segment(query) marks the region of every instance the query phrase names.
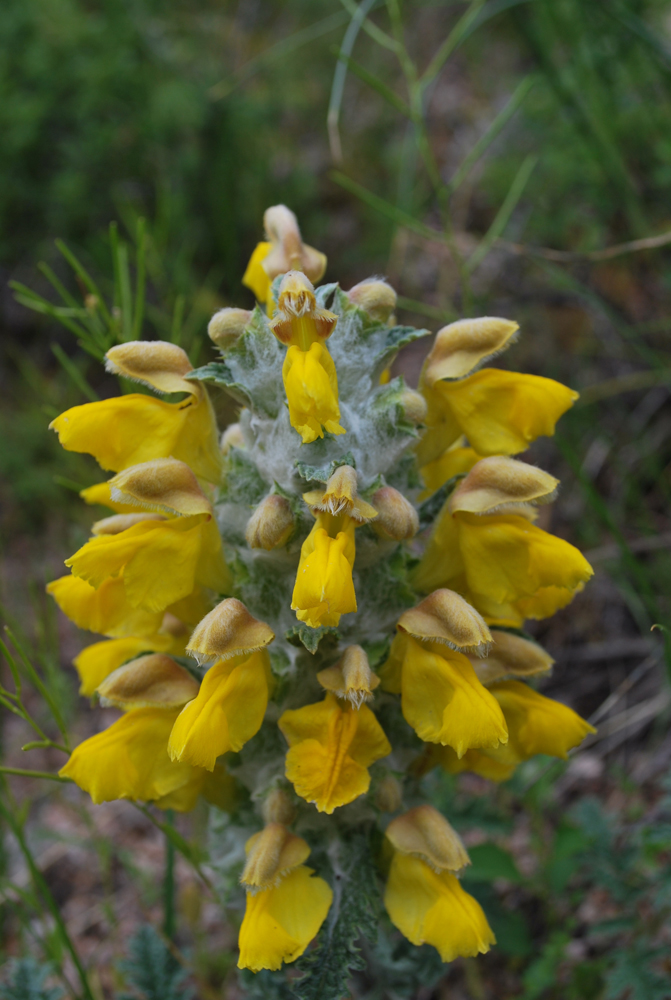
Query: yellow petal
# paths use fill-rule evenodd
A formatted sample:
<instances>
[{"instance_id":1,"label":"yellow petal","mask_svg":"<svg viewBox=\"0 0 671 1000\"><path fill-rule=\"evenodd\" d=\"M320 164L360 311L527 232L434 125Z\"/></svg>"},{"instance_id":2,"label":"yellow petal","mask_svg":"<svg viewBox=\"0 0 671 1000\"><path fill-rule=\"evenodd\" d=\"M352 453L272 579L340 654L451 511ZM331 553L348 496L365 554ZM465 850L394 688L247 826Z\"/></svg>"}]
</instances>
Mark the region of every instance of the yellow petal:
<instances>
[{"instance_id":1,"label":"yellow petal","mask_svg":"<svg viewBox=\"0 0 671 1000\"><path fill-rule=\"evenodd\" d=\"M322 878L312 877L312 870L303 865L292 871L275 887L253 894L248 894L245 914L239 936L239 968L248 968L255 973L263 969L278 970L284 962L293 962L301 955L318 932L327 915L333 896L332 890Z\"/></svg>"},{"instance_id":2,"label":"yellow petal","mask_svg":"<svg viewBox=\"0 0 671 1000\"><path fill-rule=\"evenodd\" d=\"M97 590L84 580L75 576L65 576L50 583L46 589L54 598L60 609L80 628L112 637L139 636L153 636L159 631L163 618L163 613L133 608L128 601L122 577L106 579Z\"/></svg>"},{"instance_id":3,"label":"yellow petal","mask_svg":"<svg viewBox=\"0 0 671 1000\"><path fill-rule=\"evenodd\" d=\"M256 246L252 254L242 279L242 284L251 289L258 301L265 304L269 300L271 282L262 265L273 245L269 242L260 242Z\"/></svg>"},{"instance_id":4,"label":"yellow petal","mask_svg":"<svg viewBox=\"0 0 671 1000\"><path fill-rule=\"evenodd\" d=\"M420 496L420 500L424 500L443 485L450 479L459 474L468 472L482 457L473 448L460 446L447 449L437 458L423 465L420 472L426 488Z\"/></svg>"},{"instance_id":5,"label":"yellow petal","mask_svg":"<svg viewBox=\"0 0 671 1000\"><path fill-rule=\"evenodd\" d=\"M459 757L470 748L494 747L507 740L507 731L503 715L496 701L478 680L468 659L462 654L441 646L441 654L428 650L413 639L408 638L402 670L402 684L401 701L403 715L422 740L452 746Z\"/></svg>"},{"instance_id":6,"label":"yellow petal","mask_svg":"<svg viewBox=\"0 0 671 1000\"><path fill-rule=\"evenodd\" d=\"M125 663L135 658L144 652L168 652L179 653L184 651L184 643L175 640L172 636L158 634L149 638L133 637L113 639L95 643L83 649L73 661L81 682L79 693L90 698L107 676Z\"/></svg>"},{"instance_id":7,"label":"yellow petal","mask_svg":"<svg viewBox=\"0 0 671 1000\"><path fill-rule=\"evenodd\" d=\"M303 545L292 598L292 609L296 610L298 619L315 628L321 625L337 625L342 614L357 610L356 597L352 577L352 567L354 560L354 525L350 522L345 531L339 531L336 538L331 538L325 529L320 527L318 520Z\"/></svg>"},{"instance_id":8,"label":"yellow petal","mask_svg":"<svg viewBox=\"0 0 671 1000\"><path fill-rule=\"evenodd\" d=\"M198 696L183 709L176 721L170 737L169 750L172 759L182 761L212 770L218 756L230 750L237 751L257 733L262 723L268 700L267 652L261 651L246 657L237 657L217 663L205 674Z\"/></svg>"},{"instance_id":9,"label":"yellow petal","mask_svg":"<svg viewBox=\"0 0 671 1000\"><path fill-rule=\"evenodd\" d=\"M96 484L81 491L79 495L87 504L105 506L119 514L133 514L137 512L137 505L133 503L124 503L112 500L108 481Z\"/></svg>"},{"instance_id":10,"label":"yellow petal","mask_svg":"<svg viewBox=\"0 0 671 1000\"><path fill-rule=\"evenodd\" d=\"M427 943L437 948L443 961L448 963L458 957L467 957L486 953L495 942L495 938L477 901L463 890L457 878L448 871L436 873L425 863L417 858L395 853L392 862L384 898L385 906L392 922L415 946Z\"/></svg>"},{"instance_id":11,"label":"yellow petal","mask_svg":"<svg viewBox=\"0 0 671 1000\"><path fill-rule=\"evenodd\" d=\"M88 793L95 804L121 798L143 801L153 801L181 788L193 778L194 770L189 765L172 763L167 752L168 738L176 716L176 711L157 708L142 708L128 712L107 729L81 743L73 752L68 762L59 772L61 776L70 778L81 788Z\"/></svg>"},{"instance_id":12,"label":"yellow petal","mask_svg":"<svg viewBox=\"0 0 671 1000\"><path fill-rule=\"evenodd\" d=\"M86 404L69 409L49 424L58 434L61 445L67 450L91 454L104 469L118 472L131 466L158 458L173 458L186 462L197 476L214 483L220 479L221 461L213 412L207 396L204 392L198 399L194 396L175 405L143 394L131 394Z\"/></svg>"},{"instance_id":13,"label":"yellow petal","mask_svg":"<svg viewBox=\"0 0 671 1000\"><path fill-rule=\"evenodd\" d=\"M216 589L223 589L229 582L221 554L219 531L208 529L209 515L197 515L165 521L144 521L115 535L103 535L92 538L66 562L75 574L97 588L107 579L122 573L127 598L131 606L150 611L160 611L191 594L197 583Z\"/></svg>"},{"instance_id":14,"label":"yellow petal","mask_svg":"<svg viewBox=\"0 0 671 1000\"><path fill-rule=\"evenodd\" d=\"M509 746L497 753L496 759L508 763L515 763L540 753L566 759L569 750L578 745L587 734L597 732L592 726L566 705L544 696L522 682L510 680L495 682L489 689L499 703L504 713L510 734Z\"/></svg>"},{"instance_id":15,"label":"yellow petal","mask_svg":"<svg viewBox=\"0 0 671 1000\"><path fill-rule=\"evenodd\" d=\"M328 351L321 343L316 342L306 351L302 351L296 346L289 347L283 366L283 379L288 402L291 425L300 433L304 444L323 436L325 430L337 435L346 433L339 423L340 417L337 377L334 364Z\"/></svg>"},{"instance_id":16,"label":"yellow petal","mask_svg":"<svg viewBox=\"0 0 671 1000\"><path fill-rule=\"evenodd\" d=\"M432 753L432 757L429 767L438 764L448 773L455 775L464 772L472 772L484 778L498 783L509 780L516 768L516 763L508 763L495 759L495 755L505 751L506 747L486 752L479 750L469 750L460 759L451 747L445 746L434 746Z\"/></svg>"},{"instance_id":17,"label":"yellow petal","mask_svg":"<svg viewBox=\"0 0 671 1000\"><path fill-rule=\"evenodd\" d=\"M484 369L466 378L453 382L438 382L430 392L439 396L446 423L453 421L466 436L472 448L483 456L501 454L511 455L526 450L530 443L540 436L553 434L558 420L571 406L578 397L577 393L556 381L535 375L515 373L497 369Z\"/></svg>"},{"instance_id":18,"label":"yellow petal","mask_svg":"<svg viewBox=\"0 0 671 1000\"><path fill-rule=\"evenodd\" d=\"M318 810L330 814L337 807L352 801L369 789L370 777L366 767L391 752L391 748L374 714L364 705L358 710L339 704L334 695L328 694L323 702L284 712L278 723L290 746L286 761L286 776L293 784L298 794L309 802L314 802Z\"/></svg>"}]
</instances>

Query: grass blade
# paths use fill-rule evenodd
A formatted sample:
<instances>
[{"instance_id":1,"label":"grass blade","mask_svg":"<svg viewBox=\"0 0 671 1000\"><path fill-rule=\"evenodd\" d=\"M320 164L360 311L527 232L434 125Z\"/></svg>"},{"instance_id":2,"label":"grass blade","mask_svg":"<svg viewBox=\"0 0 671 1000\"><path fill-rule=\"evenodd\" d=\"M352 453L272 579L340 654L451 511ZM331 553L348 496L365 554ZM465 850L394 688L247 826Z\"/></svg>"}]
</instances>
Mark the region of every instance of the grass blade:
<instances>
[{"instance_id":1,"label":"grass blade","mask_svg":"<svg viewBox=\"0 0 671 1000\"><path fill-rule=\"evenodd\" d=\"M72 360L68 357L59 344L53 343L51 347L52 352L68 375L83 394L92 402L98 401L99 397L93 388L92 388L83 374Z\"/></svg>"},{"instance_id":2,"label":"grass blade","mask_svg":"<svg viewBox=\"0 0 671 1000\"><path fill-rule=\"evenodd\" d=\"M467 272L472 273L486 257L497 238L501 236L513 212L523 193L527 183L538 161L538 157L530 154L524 160L514 179L506 196L489 229L476 249L466 263Z\"/></svg>"},{"instance_id":3,"label":"grass blade","mask_svg":"<svg viewBox=\"0 0 671 1000\"><path fill-rule=\"evenodd\" d=\"M331 154L336 162L342 162L342 149L339 131L339 118L348 67L348 60L351 54L355 43L363 23L378 0L361 0L352 16L341 45L339 57L335 67L327 115L327 125Z\"/></svg>"}]
</instances>

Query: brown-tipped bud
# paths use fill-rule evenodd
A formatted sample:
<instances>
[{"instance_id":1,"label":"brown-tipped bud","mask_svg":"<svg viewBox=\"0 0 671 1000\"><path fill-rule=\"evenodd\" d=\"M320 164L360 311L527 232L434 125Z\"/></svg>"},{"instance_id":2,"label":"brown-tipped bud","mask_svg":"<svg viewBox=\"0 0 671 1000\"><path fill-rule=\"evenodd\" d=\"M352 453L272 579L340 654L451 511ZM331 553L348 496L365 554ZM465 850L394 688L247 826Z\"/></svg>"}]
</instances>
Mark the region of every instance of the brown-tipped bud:
<instances>
[{"instance_id":1,"label":"brown-tipped bud","mask_svg":"<svg viewBox=\"0 0 671 1000\"><path fill-rule=\"evenodd\" d=\"M235 423L228 426L222 433L220 441L220 451L225 455L234 447L240 449L245 448L245 442L243 432L240 423Z\"/></svg>"},{"instance_id":2,"label":"brown-tipped bud","mask_svg":"<svg viewBox=\"0 0 671 1000\"><path fill-rule=\"evenodd\" d=\"M233 346L242 334L249 323L252 315L251 311L239 308L227 307L216 312L209 321L207 330L210 338L216 346L225 351Z\"/></svg>"},{"instance_id":3,"label":"brown-tipped bud","mask_svg":"<svg viewBox=\"0 0 671 1000\"><path fill-rule=\"evenodd\" d=\"M333 313L317 307L313 284L303 272L293 270L286 273L280 285L278 299L278 311L268 324L273 332L282 343L288 344L292 337L295 319L311 320L313 334L322 340L328 339L337 321L337 316Z\"/></svg>"},{"instance_id":4,"label":"brown-tipped bud","mask_svg":"<svg viewBox=\"0 0 671 1000\"><path fill-rule=\"evenodd\" d=\"M199 684L187 671L167 655L160 653L155 653L142 656L121 666L110 674L97 689L102 703L126 710L148 707L177 708L195 698L199 690Z\"/></svg>"},{"instance_id":5,"label":"brown-tipped bud","mask_svg":"<svg viewBox=\"0 0 671 1000\"><path fill-rule=\"evenodd\" d=\"M161 341L134 341L113 346L106 354L106 369L110 372L144 384L161 393L169 393L186 392L196 396L201 390L196 384L184 378L193 368L184 350L174 344Z\"/></svg>"},{"instance_id":6,"label":"brown-tipped bud","mask_svg":"<svg viewBox=\"0 0 671 1000\"><path fill-rule=\"evenodd\" d=\"M387 775L376 788L374 796L374 802L376 806L381 812L392 813L397 811L401 808L402 802L402 790L399 781L391 775Z\"/></svg>"},{"instance_id":7,"label":"brown-tipped bud","mask_svg":"<svg viewBox=\"0 0 671 1000\"><path fill-rule=\"evenodd\" d=\"M394 289L383 279L368 279L357 284L346 293L349 300L371 315L371 317L386 324L396 307L397 295Z\"/></svg>"},{"instance_id":8,"label":"brown-tipped bud","mask_svg":"<svg viewBox=\"0 0 671 1000\"><path fill-rule=\"evenodd\" d=\"M549 672L555 660L538 644L515 634L493 629L491 633L493 644L487 658L471 661L480 682L486 685L508 676L527 677Z\"/></svg>"},{"instance_id":9,"label":"brown-tipped bud","mask_svg":"<svg viewBox=\"0 0 671 1000\"><path fill-rule=\"evenodd\" d=\"M95 522L92 526L91 531L93 535L116 535L140 523L151 520L162 521L166 519L162 514L145 512L146 513L128 514L119 514L113 515Z\"/></svg>"},{"instance_id":10,"label":"brown-tipped bud","mask_svg":"<svg viewBox=\"0 0 671 1000\"><path fill-rule=\"evenodd\" d=\"M412 423L417 424L421 424L425 422L428 412L428 405L425 399L420 393L410 389L404 389L401 394L398 401L402 408L406 419Z\"/></svg>"},{"instance_id":11,"label":"brown-tipped bud","mask_svg":"<svg viewBox=\"0 0 671 1000\"><path fill-rule=\"evenodd\" d=\"M201 665L220 659L227 659L239 654L250 653L266 647L276 636L269 626L253 617L242 602L235 598L226 598L201 620L194 630L189 640L186 651L191 656Z\"/></svg>"},{"instance_id":12,"label":"brown-tipped bud","mask_svg":"<svg viewBox=\"0 0 671 1000\"><path fill-rule=\"evenodd\" d=\"M313 284L321 279L326 269L327 260L325 255L302 242L297 220L293 212L282 204L268 208L264 215L264 228L272 246L262 265L266 273L270 279L291 270L303 271Z\"/></svg>"},{"instance_id":13,"label":"brown-tipped bud","mask_svg":"<svg viewBox=\"0 0 671 1000\"><path fill-rule=\"evenodd\" d=\"M276 788L271 791L263 802L262 812L265 823L278 823L286 825L290 825L294 820L296 812L296 808L289 795L282 789Z\"/></svg>"},{"instance_id":14,"label":"brown-tipped bud","mask_svg":"<svg viewBox=\"0 0 671 1000\"><path fill-rule=\"evenodd\" d=\"M445 643L451 648L464 653L474 653L479 656L486 656L492 640L490 632L483 618L463 597L448 589L438 589L423 600L415 607L404 612L398 622L398 631L406 633L419 640L428 640Z\"/></svg>"},{"instance_id":15,"label":"brown-tipped bud","mask_svg":"<svg viewBox=\"0 0 671 1000\"><path fill-rule=\"evenodd\" d=\"M372 504L378 515L377 519L373 522L373 528L380 537L397 541L412 539L419 529L419 518L417 512L411 503L395 488L386 485L377 490L371 498Z\"/></svg>"},{"instance_id":16,"label":"brown-tipped bud","mask_svg":"<svg viewBox=\"0 0 671 1000\"><path fill-rule=\"evenodd\" d=\"M453 323L441 329L437 334L431 351L427 359L423 374L423 381L429 386L442 379L455 379L464 377L481 364L505 350L513 341L519 328L517 323L504 319L492 317L484 317L476 319L464 319Z\"/></svg>"},{"instance_id":17,"label":"brown-tipped bud","mask_svg":"<svg viewBox=\"0 0 671 1000\"><path fill-rule=\"evenodd\" d=\"M324 511L334 515L345 513L357 521L364 522L372 520L378 516L375 508L358 497L358 482L356 472L352 466L344 465L338 467L330 477L324 490L316 490L303 494L303 498L312 510Z\"/></svg>"},{"instance_id":18,"label":"brown-tipped bud","mask_svg":"<svg viewBox=\"0 0 671 1000\"><path fill-rule=\"evenodd\" d=\"M373 692L380 682L376 674L371 670L367 656L363 648L357 645L353 645L346 648L342 657L338 663L317 673L317 679L324 689L350 701L358 708L363 702L371 700L373 696Z\"/></svg>"},{"instance_id":19,"label":"brown-tipped bud","mask_svg":"<svg viewBox=\"0 0 671 1000\"><path fill-rule=\"evenodd\" d=\"M386 836L394 848L401 853L420 858L436 871L460 871L471 862L459 836L446 819L431 805L423 805L409 811L393 820L386 829Z\"/></svg>"},{"instance_id":20,"label":"brown-tipped bud","mask_svg":"<svg viewBox=\"0 0 671 1000\"><path fill-rule=\"evenodd\" d=\"M114 501L187 516L212 513L211 504L202 491L193 472L184 462L171 458L162 458L132 466L119 473L109 481L110 495Z\"/></svg>"},{"instance_id":21,"label":"brown-tipped bud","mask_svg":"<svg viewBox=\"0 0 671 1000\"><path fill-rule=\"evenodd\" d=\"M451 495L448 506L452 513L459 511L480 514L499 512L515 512L517 505L535 505L549 503L555 498L559 480L544 471L520 461L504 456L493 456L482 459L475 464Z\"/></svg>"},{"instance_id":22,"label":"brown-tipped bud","mask_svg":"<svg viewBox=\"0 0 671 1000\"><path fill-rule=\"evenodd\" d=\"M247 859L240 881L251 891L259 891L277 884L286 874L306 861L310 853L310 848L306 841L290 832L280 823L274 822L268 824L263 830L253 835L246 843Z\"/></svg>"},{"instance_id":23,"label":"brown-tipped bud","mask_svg":"<svg viewBox=\"0 0 671 1000\"><path fill-rule=\"evenodd\" d=\"M246 526L245 537L248 545L254 549L262 548L268 550L285 545L293 532L295 523L293 514L289 500L280 495L272 494L263 499L253 513Z\"/></svg>"}]
</instances>

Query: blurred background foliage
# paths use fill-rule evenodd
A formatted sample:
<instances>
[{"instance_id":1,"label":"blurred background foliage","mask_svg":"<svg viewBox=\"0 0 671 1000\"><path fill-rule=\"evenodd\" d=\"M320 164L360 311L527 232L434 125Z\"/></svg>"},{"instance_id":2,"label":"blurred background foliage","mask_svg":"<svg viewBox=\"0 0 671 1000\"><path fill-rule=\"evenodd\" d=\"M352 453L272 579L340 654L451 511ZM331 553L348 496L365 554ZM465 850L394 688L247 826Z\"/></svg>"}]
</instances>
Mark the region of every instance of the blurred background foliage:
<instances>
[{"instance_id":1,"label":"blurred background foliage","mask_svg":"<svg viewBox=\"0 0 671 1000\"><path fill-rule=\"evenodd\" d=\"M550 527L587 549L598 575L571 607L533 631L559 661L547 691L600 723L599 739L565 765L531 762L518 780L497 790L468 776L434 785L434 800L457 820L473 851L472 891L481 894L502 943L485 961L454 963L446 973L414 965L401 948L358 986L360 994L373 997L659 1000L668 996L670 822L667 777L671 753L665 643L671 596L671 399L671 3L667 0L238 0L4 0L0 10L0 532L3 541L2 594L18 636L60 711L82 736L90 722L79 712L70 660L86 640L47 609L40 590L86 533L91 516L76 499L76 490L101 478L91 459L63 452L45 426L66 407L119 391L98 361L106 339L136 335L178 340L196 363L208 359L207 319L222 304L252 305L240 280L267 205L282 201L297 211L306 241L329 253L328 278L348 286L371 274L386 274L399 292L402 319L436 329L457 315L496 314L518 319L524 336L500 364L561 379L583 394L553 443L537 443L527 457L560 475L564 488ZM233 933L185 865L176 874L180 935L170 951L141 926L124 973L117 963L139 921L160 922L165 835L129 805L92 809L49 785L11 777L10 829L0 861L0 923L8 957L34 951L52 967L9 965L0 997L86 995L67 941L89 969L88 989L96 999L129 987L139 996L184 994L183 968L190 969L198 997L230 991ZM3 721L7 766L55 770L61 760L52 746L21 755L26 718ZM205 822L198 816L179 825L178 853ZM422 357L410 349L398 366L412 383ZM27 676L26 708L49 729ZM225 399L216 400L223 422L233 414ZM142 978L142 968L156 965L156 984Z\"/></svg>"}]
</instances>

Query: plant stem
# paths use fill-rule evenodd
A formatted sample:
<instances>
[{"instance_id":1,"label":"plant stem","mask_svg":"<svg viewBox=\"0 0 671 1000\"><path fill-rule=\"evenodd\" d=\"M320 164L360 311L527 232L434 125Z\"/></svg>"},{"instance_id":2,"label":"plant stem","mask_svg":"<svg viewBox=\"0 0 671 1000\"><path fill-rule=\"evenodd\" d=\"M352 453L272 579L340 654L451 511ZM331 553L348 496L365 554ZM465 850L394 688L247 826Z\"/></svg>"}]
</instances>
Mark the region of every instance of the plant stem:
<instances>
[{"instance_id":1,"label":"plant stem","mask_svg":"<svg viewBox=\"0 0 671 1000\"><path fill-rule=\"evenodd\" d=\"M165 862L164 885L164 932L167 938L173 941L175 934L175 886L174 873L175 851L174 844L166 833L165 838ZM166 823L172 827L174 819L173 810L166 810Z\"/></svg>"}]
</instances>

